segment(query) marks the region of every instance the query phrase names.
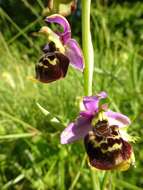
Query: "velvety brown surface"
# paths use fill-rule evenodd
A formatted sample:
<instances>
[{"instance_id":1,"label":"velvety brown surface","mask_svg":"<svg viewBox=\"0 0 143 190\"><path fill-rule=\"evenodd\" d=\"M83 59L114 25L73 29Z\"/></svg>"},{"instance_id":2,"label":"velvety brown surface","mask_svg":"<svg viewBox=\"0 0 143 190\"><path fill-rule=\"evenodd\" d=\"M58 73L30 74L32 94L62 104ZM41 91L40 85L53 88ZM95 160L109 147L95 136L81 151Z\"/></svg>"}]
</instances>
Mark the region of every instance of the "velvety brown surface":
<instances>
[{"instance_id":1,"label":"velvety brown surface","mask_svg":"<svg viewBox=\"0 0 143 190\"><path fill-rule=\"evenodd\" d=\"M44 54L41 59L40 59L38 64L37 64L35 68L36 72L36 79L44 83L49 83L59 79L65 77L68 69L69 63L69 59L63 54L56 50L55 44L53 42L49 42L51 43L47 44L43 50Z\"/></svg>"},{"instance_id":2,"label":"velvety brown surface","mask_svg":"<svg viewBox=\"0 0 143 190\"><path fill-rule=\"evenodd\" d=\"M110 126L106 125L106 127L104 122L104 131L103 129L103 125L101 125L101 132L100 130L100 126L97 127L97 130L95 126L85 137L84 140L85 148L87 152L89 158L89 162L93 167L104 170L114 169L117 165L121 164L123 161L127 160L131 157L132 149L131 145L127 142L122 139L120 135L119 130L117 126ZM113 148L114 145L117 146ZM117 147L118 145L121 147Z\"/></svg>"}]
</instances>

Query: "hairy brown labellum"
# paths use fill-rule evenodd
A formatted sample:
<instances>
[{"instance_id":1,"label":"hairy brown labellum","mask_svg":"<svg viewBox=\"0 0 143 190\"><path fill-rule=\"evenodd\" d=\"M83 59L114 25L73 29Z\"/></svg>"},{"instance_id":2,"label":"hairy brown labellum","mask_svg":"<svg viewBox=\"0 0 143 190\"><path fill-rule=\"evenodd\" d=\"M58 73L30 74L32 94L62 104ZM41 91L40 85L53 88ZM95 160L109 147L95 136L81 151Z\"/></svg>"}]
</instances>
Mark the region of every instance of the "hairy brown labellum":
<instances>
[{"instance_id":1,"label":"hairy brown labellum","mask_svg":"<svg viewBox=\"0 0 143 190\"><path fill-rule=\"evenodd\" d=\"M55 44L52 42L51 41L48 45L47 44L43 50L45 54L42 57L39 61L39 62L36 66L35 71L36 69L36 79L40 81L41 82L45 83L49 83L57 80L61 78L65 77L68 69L69 63L69 59L65 55L61 53L57 50L56 51Z\"/></svg>"},{"instance_id":2,"label":"hairy brown labellum","mask_svg":"<svg viewBox=\"0 0 143 190\"><path fill-rule=\"evenodd\" d=\"M58 52L53 52L55 53L47 53L41 58L39 62L36 66L36 79L40 81L45 83L49 83L57 80L61 78L65 77L68 69L69 63L69 59L64 55Z\"/></svg>"},{"instance_id":3,"label":"hairy brown labellum","mask_svg":"<svg viewBox=\"0 0 143 190\"><path fill-rule=\"evenodd\" d=\"M105 170L109 170L114 169L126 161L130 159L132 152L132 148L130 144L121 138L118 126L109 126L107 121L99 121L93 129L94 130L89 131L87 135L85 136L84 141L85 146L89 159L89 161L90 165L98 169Z\"/></svg>"}]
</instances>

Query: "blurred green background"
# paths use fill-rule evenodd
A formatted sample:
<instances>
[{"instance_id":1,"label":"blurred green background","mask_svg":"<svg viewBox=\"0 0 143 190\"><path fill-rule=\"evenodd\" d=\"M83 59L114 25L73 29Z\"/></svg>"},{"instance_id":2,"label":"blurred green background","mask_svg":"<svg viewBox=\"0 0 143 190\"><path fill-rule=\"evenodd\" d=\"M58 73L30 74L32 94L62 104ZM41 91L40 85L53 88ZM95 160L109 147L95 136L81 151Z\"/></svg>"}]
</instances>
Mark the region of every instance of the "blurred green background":
<instances>
[{"instance_id":1,"label":"blurred green background","mask_svg":"<svg viewBox=\"0 0 143 190\"><path fill-rule=\"evenodd\" d=\"M41 47L46 43L43 38L36 35L36 32L44 25L43 18L43 10L47 5L47 1L39 0L0 0L0 190L51 190L95 190L95 180L94 176L85 160L85 150L82 142L77 142L70 145L60 145L60 134L69 121L74 120L79 111L78 101L79 97L83 95L83 78L81 73L70 67L66 78L51 84L34 83L30 78L35 76L35 65L38 61L41 54ZM133 146L136 158L136 167L131 167L128 171L124 172L114 171L109 179L111 184L106 189L127 190L139 190L143 189L143 106L143 1L93 1L91 8L91 27L95 56L95 62L93 86L94 93L104 90L108 92L111 103L110 105L113 110L122 112L130 117L132 121L129 131L131 135L141 137ZM78 40L81 45L81 16L80 1L78 2L78 8L68 19L72 27L72 35ZM58 117L62 124L55 123L51 119L51 115L44 115L37 105L37 102L54 116ZM99 177L102 182L102 171Z\"/></svg>"}]
</instances>

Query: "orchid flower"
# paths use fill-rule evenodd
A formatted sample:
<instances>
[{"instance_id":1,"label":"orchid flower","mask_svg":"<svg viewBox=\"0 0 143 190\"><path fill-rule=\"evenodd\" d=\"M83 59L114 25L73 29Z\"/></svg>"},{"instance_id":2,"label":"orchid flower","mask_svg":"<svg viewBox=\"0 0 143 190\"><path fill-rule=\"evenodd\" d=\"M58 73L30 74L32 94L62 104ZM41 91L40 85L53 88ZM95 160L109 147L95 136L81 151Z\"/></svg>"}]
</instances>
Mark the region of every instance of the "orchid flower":
<instances>
[{"instance_id":1,"label":"orchid flower","mask_svg":"<svg viewBox=\"0 0 143 190\"><path fill-rule=\"evenodd\" d=\"M64 144L70 143L74 141L79 139L83 139L85 147L87 153L90 166L98 169L105 170L119 169L120 170L127 170L133 161L133 151L132 146L128 143L129 139L125 127L131 124L130 119L126 116L120 113L114 112L108 109L107 104L101 104L101 99L107 98L107 94L105 92L101 92L95 96L87 96L83 98L83 103L85 110L80 112L78 117L74 122L70 123L66 129L62 132L61 137L61 143Z\"/></svg>"},{"instance_id":2,"label":"orchid flower","mask_svg":"<svg viewBox=\"0 0 143 190\"><path fill-rule=\"evenodd\" d=\"M44 54L37 65L36 66L36 79L37 79L42 82L47 83L52 82L61 78L65 77L68 69L69 64L70 64L81 71L83 71L84 67L84 62L82 52L76 40L71 38L71 30L70 26L68 22L63 16L56 14L46 17L45 22L48 23L54 23L58 24L63 28L63 32L56 31L52 31L49 27L45 26L43 26L39 32L46 35L48 38L48 42L45 46L43 50Z\"/></svg>"}]
</instances>

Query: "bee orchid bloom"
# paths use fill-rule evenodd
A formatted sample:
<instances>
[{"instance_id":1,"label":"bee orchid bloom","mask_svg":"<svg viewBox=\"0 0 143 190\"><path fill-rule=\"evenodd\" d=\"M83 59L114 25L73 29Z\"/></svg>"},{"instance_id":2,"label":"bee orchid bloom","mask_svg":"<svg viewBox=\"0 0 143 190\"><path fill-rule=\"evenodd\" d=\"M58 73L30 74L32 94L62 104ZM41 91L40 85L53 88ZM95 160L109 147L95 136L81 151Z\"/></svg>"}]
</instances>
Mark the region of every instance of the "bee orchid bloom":
<instances>
[{"instance_id":1,"label":"bee orchid bloom","mask_svg":"<svg viewBox=\"0 0 143 190\"><path fill-rule=\"evenodd\" d=\"M105 92L101 92L95 96L88 96L83 98L83 102L85 110L80 112L79 117L75 121L69 124L67 128L62 132L61 137L61 143L64 144L70 143L76 140L83 139L85 147L87 153L90 166L96 168L96 169L107 170L117 169L122 170L127 170L133 162L133 151L132 146L128 143L129 139L127 134L124 128L131 124L130 119L126 116L120 113L114 112L108 109L107 104L100 105L100 100L107 98L107 94Z\"/></svg>"},{"instance_id":2,"label":"bee orchid bloom","mask_svg":"<svg viewBox=\"0 0 143 190\"><path fill-rule=\"evenodd\" d=\"M63 32L56 31L52 31L49 27L45 26L41 28L40 33L45 35L48 37L48 41L49 43L45 46L43 50L44 54L37 65L36 66L36 77L39 81L47 83L52 82L61 78L65 77L68 69L69 64L70 64L80 71L83 71L84 67L84 62L82 52L76 40L71 38L71 30L70 26L68 22L63 16L56 14L53 15L48 17L46 17L45 22L48 23L54 23L58 24L63 28Z\"/></svg>"}]
</instances>

